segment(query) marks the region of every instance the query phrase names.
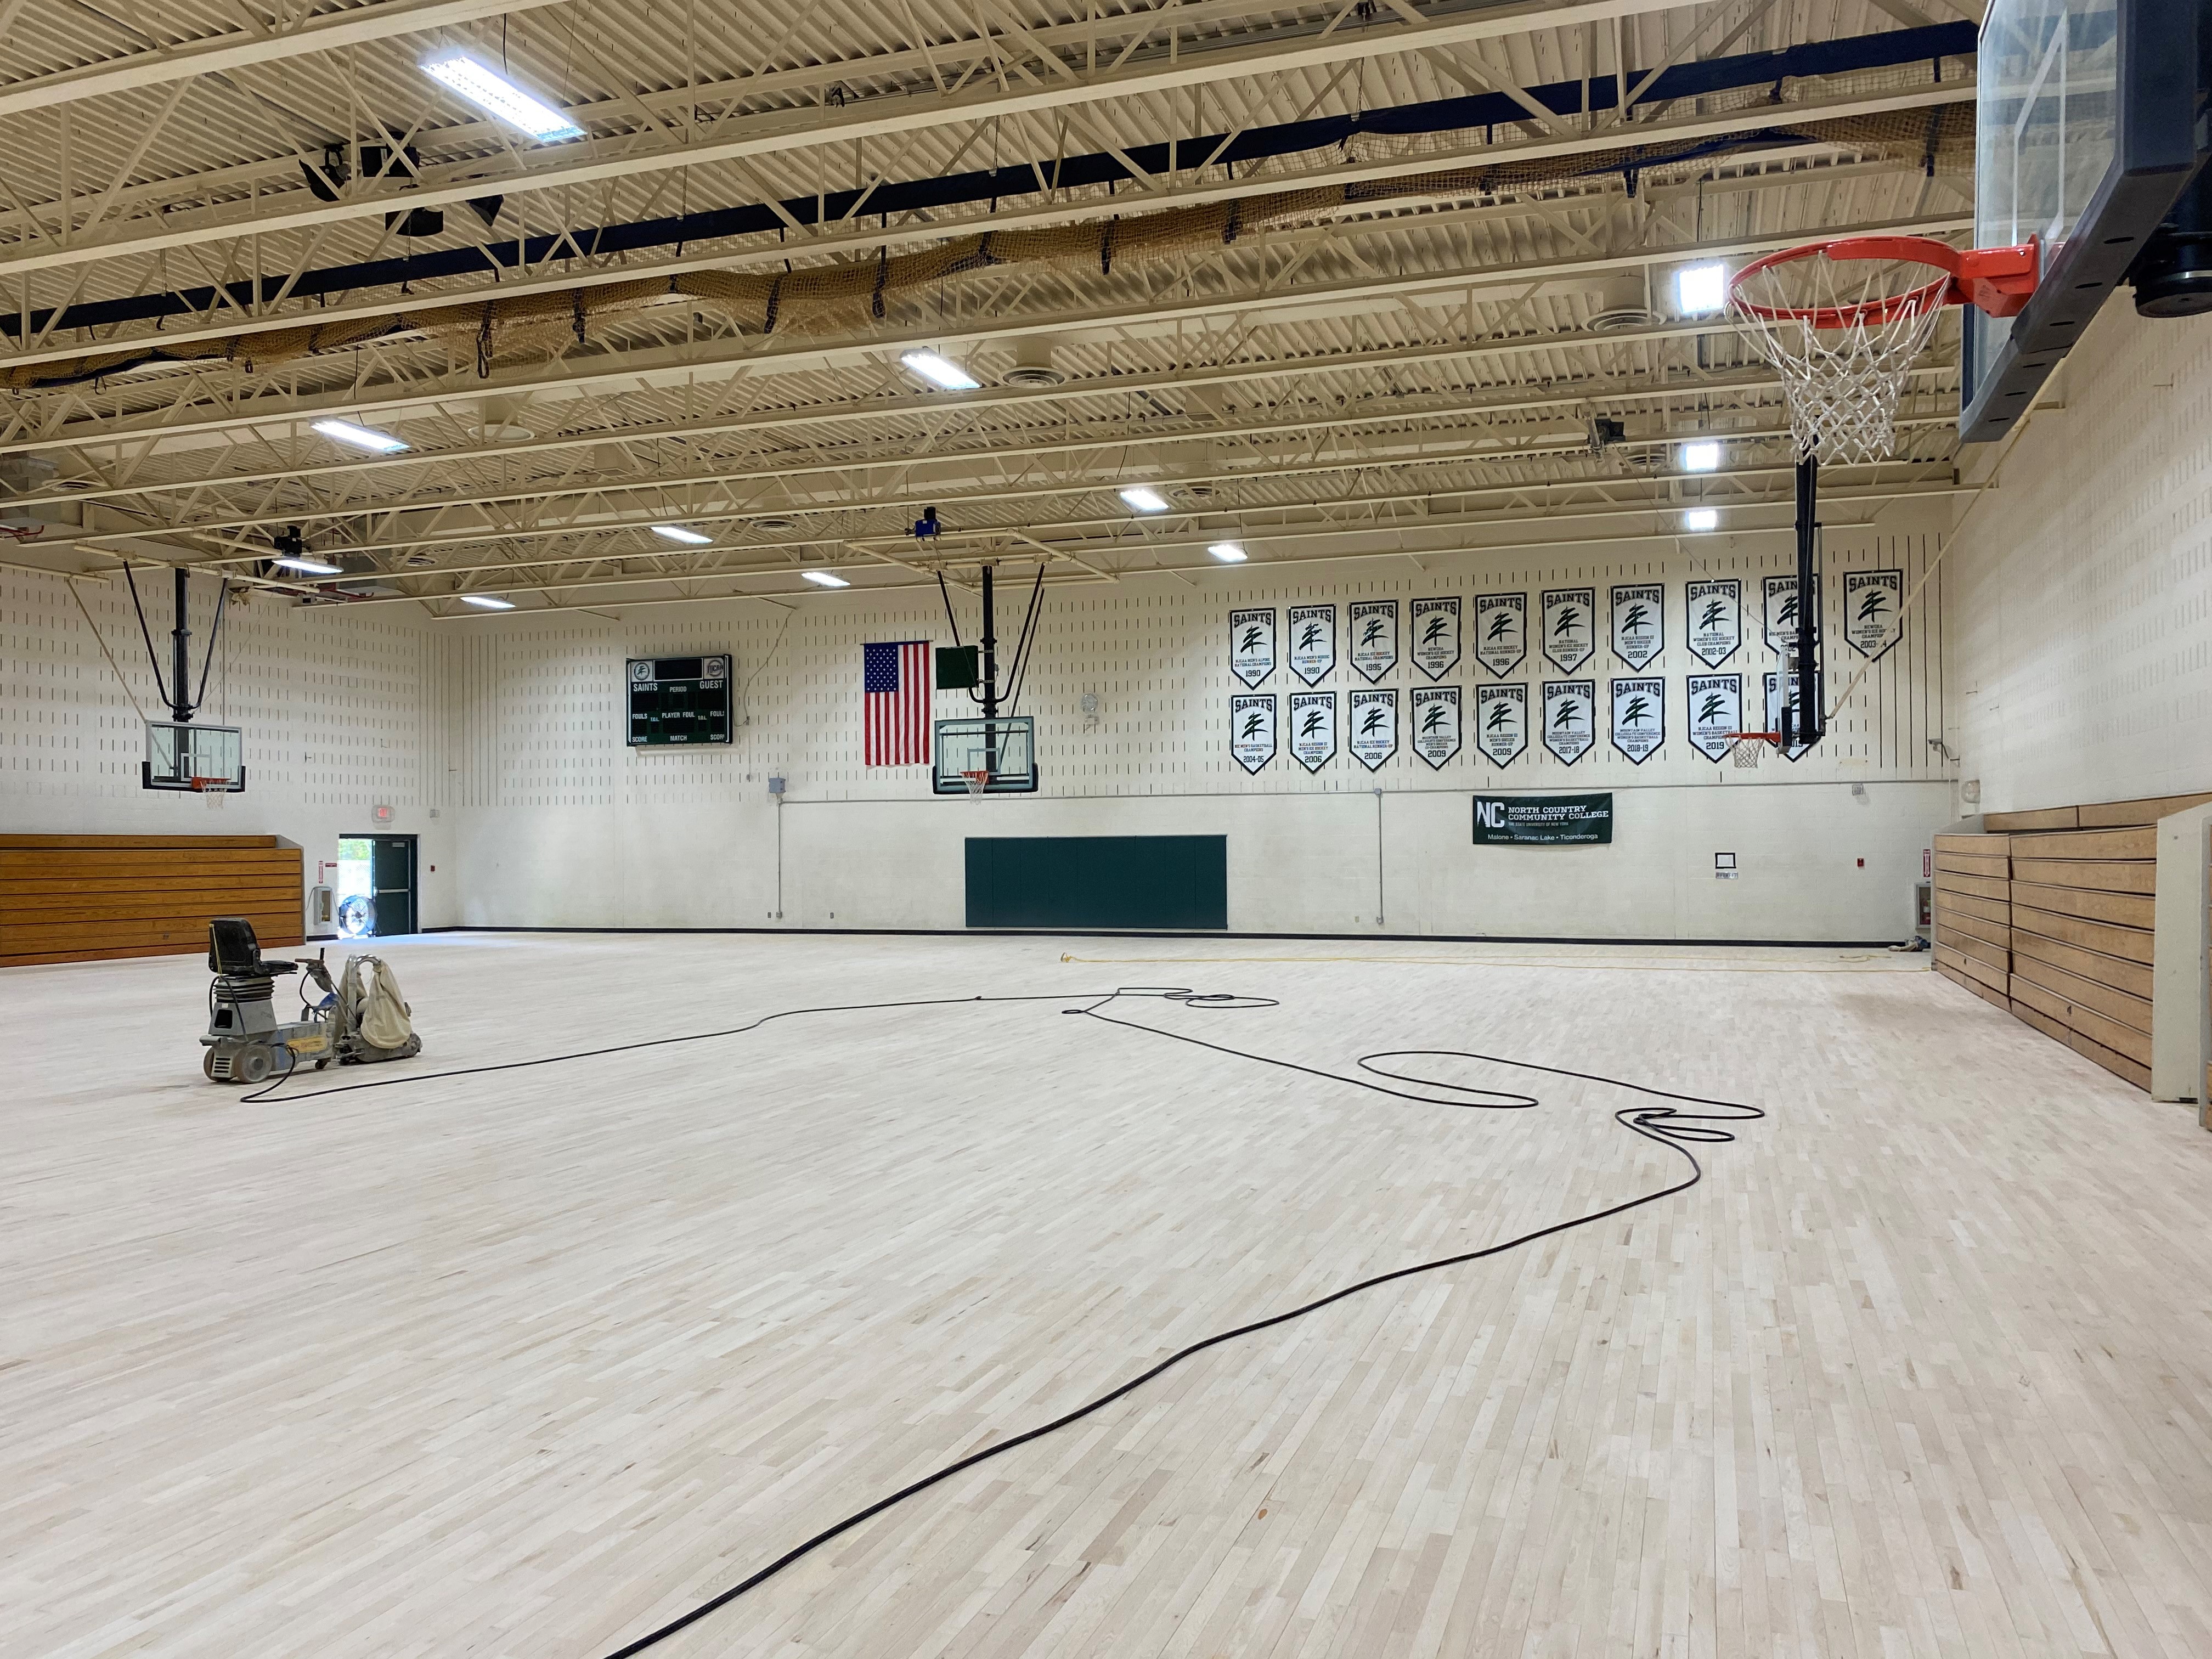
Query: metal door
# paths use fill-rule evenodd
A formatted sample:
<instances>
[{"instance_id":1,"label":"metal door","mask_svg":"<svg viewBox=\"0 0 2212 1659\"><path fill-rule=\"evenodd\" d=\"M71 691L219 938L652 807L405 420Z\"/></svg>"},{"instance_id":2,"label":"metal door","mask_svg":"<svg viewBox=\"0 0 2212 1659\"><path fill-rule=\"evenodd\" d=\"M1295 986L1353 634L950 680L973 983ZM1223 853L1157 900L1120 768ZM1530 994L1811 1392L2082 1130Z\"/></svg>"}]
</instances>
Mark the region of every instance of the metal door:
<instances>
[{"instance_id":1,"label":"metal door","mask_svg":"<svg viewBox=\"0 0 2212 1659\"><path fill-rule=\"evenodd\" d=\"M416 904L416 838L412 836L378 836L372 837L371 878L374 903L374 933L380 936L414 933L417 929Z\"/></svg>"}]
</instances>

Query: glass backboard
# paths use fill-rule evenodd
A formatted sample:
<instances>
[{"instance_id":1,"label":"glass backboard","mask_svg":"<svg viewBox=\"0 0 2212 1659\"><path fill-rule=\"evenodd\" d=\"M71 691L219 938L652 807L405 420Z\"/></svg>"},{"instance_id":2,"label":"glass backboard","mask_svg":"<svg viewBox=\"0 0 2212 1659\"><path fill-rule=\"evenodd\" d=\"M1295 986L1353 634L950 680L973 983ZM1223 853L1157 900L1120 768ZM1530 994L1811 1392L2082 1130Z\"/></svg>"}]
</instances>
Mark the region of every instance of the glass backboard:
<instances>
[{"instance_id":1,"label":"glass backboard","mask_svg":"<svg viewBox=\"0 0 2212 1659\"><path fill-rule=\"evenodd\" d=\"M1976 246L2041 244L2038 288L2018 314L2007 321L1966 309L1960 434L1967 443L2004 437L2032 406L2036 392L2112 295L2167 237L2160 226L2203 158L2199 113L2208 92L2200 37L2212 20L2203 0L1991 0L1983 24L1978 60Z\"/></svg>"},{"instance_id":2,"label":"glass backboard","mask_svg":"<svg viewBox=\"0 0 2212 1659\"><path fill-rule=\"evenodd\" d=\"M2061 254L2084 210L2116 160L2119 0L1994 0L1985 15L1978 49L1974 247L2012 246L2040 239L2045 267ZM1982 315L1972 327L1978 380L1985 374L2010 334L2011 320Z\"/></svg>"},{"instance_id":3,"label":"glass backboard","mask_svg":"<svg viewBox=\"0 0 2212 1659\"><path fill-rule=\"evenodd\" d=\"M936 720L933 791L940 794L968 794L971 792L970 775L985 774L981 793L1033 793L1037 787L1032 716L1000 716L994 719L969 718Z\"/></svg>"},{"instance_id":4,"label":"glass backboard","mask_svg":"<svg viewBox=\"0 0 2212 1659\"><path fill-rule=\"evenodd\" d=\"M191 723L149 722L142 784L145 788L173 790L213 789L242 790L245 781L241 732L239 728Z\"/></svg>"}]
</instances>

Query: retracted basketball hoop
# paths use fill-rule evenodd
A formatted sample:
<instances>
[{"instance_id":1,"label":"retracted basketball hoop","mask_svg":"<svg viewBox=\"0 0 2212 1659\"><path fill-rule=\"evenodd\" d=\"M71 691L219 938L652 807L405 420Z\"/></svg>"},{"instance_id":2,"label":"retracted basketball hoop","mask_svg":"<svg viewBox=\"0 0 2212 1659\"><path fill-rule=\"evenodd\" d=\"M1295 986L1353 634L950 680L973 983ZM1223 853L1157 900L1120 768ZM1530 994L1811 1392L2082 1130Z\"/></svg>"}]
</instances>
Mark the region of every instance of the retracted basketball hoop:
<instances>
[{"instance_id":1,"label":"retracted basketball hoop","mask_svg":"<svg viewBox=\"0 0 2212 1659\"><path fill-rule=\"evenodd\" d=\"M1874 235L1820 240L1765 256L1736 271L1729 282L1729 308L1758 351L1780 374L1798 453L1848 464L1886 460L1893 450L1897 407L1908 375L1931 339L1945 307L1967 303L2000 319L2018 314L2035 291L2040 268L2039 243L1964 251L1923 236Z\"/></svg>"}]
</instances>

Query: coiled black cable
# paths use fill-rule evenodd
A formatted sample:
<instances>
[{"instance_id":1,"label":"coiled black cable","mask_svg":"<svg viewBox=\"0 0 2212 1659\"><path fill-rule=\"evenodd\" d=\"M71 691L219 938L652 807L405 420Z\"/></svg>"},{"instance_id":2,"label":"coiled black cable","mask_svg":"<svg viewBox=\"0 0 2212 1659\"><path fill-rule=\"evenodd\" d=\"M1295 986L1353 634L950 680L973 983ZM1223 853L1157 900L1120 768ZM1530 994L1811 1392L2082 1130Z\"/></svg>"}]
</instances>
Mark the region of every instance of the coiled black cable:
<instances>
[{"instance_id":1,"label":"coiled black cable","mask_svg":"<svg viewBox=\"0 0 2212 1659\"><path fill-rule=\"evenodd\" d=\"M1758 1121L1766 1113L1746 1103L1673 1091L1598 1074L1462 1049L1376 1050L1356 1060L1365 1077L1341 1073L1122 1018L1104 1011L1126 998L1176 1001L1187 1009L1220 1012L1279 1006L1273 999L1199 993L1176 987L1126 987L1080 997L1035 994L914 1000L782 1010L725 1030L653 1039L569 1054L437 1073L404 1074L281 1097L291 1100L495 1073L745 1034L780 1019L803 1016L981 1004L1075 1001L1064 1012L1413 1103L1488 1110L1526 1110L1541 1103L1537 1096L1420 1077L1385 1062L1431 1060L1475 1061L1621 1088L1676 1105L1654 1104L1620 1108L1612 1115L1625 1128L1679 1153L1690 1167L1684 1179L1656 1190L1492 1244L1370 1276L1291 1309L1203 1338L1064 1414L935 1470L853 1513L793 1547L745 1578L606 1656L605 1659L630 1659L732 1601L852 1528L954 1476L1087 1418L1202 1352L1297 1319L1390 1282L1490 1257L1665 1200L1698 1185L1705 1172L1691 1146L1727 1144L1736 1137L1722 1124ZM246 1100L269 1100L294 1073L288 1073Z\"/></svg>"}]
</instances>

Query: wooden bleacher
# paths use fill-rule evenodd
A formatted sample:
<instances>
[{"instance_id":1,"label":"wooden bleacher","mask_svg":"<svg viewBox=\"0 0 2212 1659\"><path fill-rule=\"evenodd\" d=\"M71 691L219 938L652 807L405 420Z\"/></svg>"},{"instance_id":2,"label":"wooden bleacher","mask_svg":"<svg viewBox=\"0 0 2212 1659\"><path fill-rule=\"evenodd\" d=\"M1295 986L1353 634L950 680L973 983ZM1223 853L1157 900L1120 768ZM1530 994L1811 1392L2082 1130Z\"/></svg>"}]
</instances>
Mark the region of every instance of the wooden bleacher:
<instances>
[{"instance_id":1,"label":"wooden bleacher","mask_svg":"<svg viewBox=\"0 0 2212 1659\"><path fill-rule=\"evenodd\" d=\"M1941 834L1935 838L1935 966L1937 972L2139 1087L2150 1087L2157 819L2212 801L2212 795L2197 794L1988 814L1980 834Z\"/></svg>"},{"instance_id":2,"label":"wooden bleacher","mask_svg":"<svg viewBox=\"0 0 2212 1659\"><path fill-rule=\"evenodd\" d=\"M266 947L297 946L303 943L303 853L270 836L0 835L0 967L204 952L209 920L216 915L246 915Z\"/></svg>"}]
</instances>

